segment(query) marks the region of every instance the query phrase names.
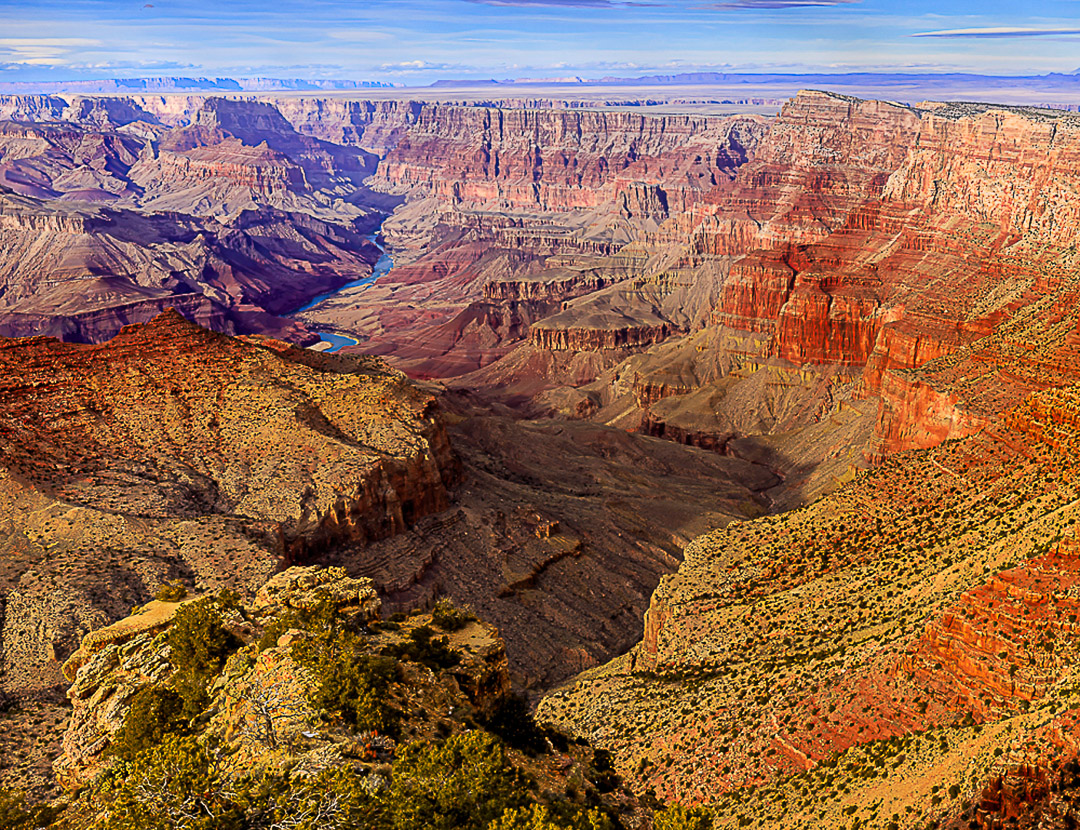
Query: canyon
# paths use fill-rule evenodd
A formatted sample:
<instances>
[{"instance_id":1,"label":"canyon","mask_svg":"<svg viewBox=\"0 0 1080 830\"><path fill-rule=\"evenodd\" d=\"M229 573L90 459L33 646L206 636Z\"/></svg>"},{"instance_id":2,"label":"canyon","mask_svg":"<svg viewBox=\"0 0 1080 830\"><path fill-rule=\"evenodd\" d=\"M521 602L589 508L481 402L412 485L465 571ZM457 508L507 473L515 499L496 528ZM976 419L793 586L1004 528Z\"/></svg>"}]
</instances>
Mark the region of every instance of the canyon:
<instances>
[{"instance_id":1,"label":"canyon","mask_svg":"<svg viewBox=\"0 0 1080 830\"><path fill-rule=\"evenodd\" d=\"M369 580L389 615L454 599L497 627L505 642L506 682L531 694L538 719L611 754L613 769L639 798L711 806L715 827L997 826L1019 815L1067 826L1076 751L1077 482L1080 367L1076 233L1080 223L1080 115L1022 106L927 102L911 105L803 90L775 114L645 112L638 106L559 106L547 101L178 94L0 96L0 562L3 566L3 687L14 743L43 749L2 774L53 793L57 722L66 710L62 666L89 633L119 619L170 580L247 595L289 565L333 567ZM324 334L346 338L340 351L310 349ZM383 246L394 266L368 283Z\"/></svg>"}]
</instances>

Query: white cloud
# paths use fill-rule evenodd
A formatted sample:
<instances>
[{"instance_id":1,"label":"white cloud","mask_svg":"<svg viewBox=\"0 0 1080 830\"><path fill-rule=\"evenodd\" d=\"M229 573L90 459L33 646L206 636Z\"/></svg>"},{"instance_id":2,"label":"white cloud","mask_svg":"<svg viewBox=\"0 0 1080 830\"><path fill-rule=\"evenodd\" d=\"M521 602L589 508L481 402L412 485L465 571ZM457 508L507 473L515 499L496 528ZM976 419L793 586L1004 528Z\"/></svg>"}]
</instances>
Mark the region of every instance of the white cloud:
<instances>
[{"instance_id":1,"label":"white cloud","mask_svg":"<svg viewBox=\"0 0 1080 830\"><path fill-rule=\"evenodd\" d=\"M861 0L728 0L728 2L721 2L709 3L698 6L696 8L723 9L771 10L782 9L827 7L852 4L861 2Z\"/></svg>"},{"instance_id":2,"label":"white cloud","mask_svg":"<svg viewBox=\"0 0 1080 830\"><path fill-rule=\"evenodd\" d=\"M929 38L1017 38L1074 35L1080 34L1080 28L1048 28L1014 27L1003 26L999 27L956 29L914 33L910 37Z\"/></svg>"},{"instance_id":3,"label":"white cloud","mask_svg":"<svg viewBox=\"0 0 1080 830\"><path fill-rule=\"evenodd\" d=\"M332 39L351 42L371 42L392 40L395 36L387 32L371 29L365 29L351 28L349 29L334 29L326 32L326 36Z\"/></svg>"},{"instance_id":4,"label":"white cloud","mask_svg":"<svg viewBox=\"0 0 1080 830\"><path fill-rule=\"evenodd\" d=\"M64 62L64 58L81 50L100 48L104 44L100 40L88 38L9 38L0 38L0 58L12 58L13 62L37 65L52 65Z\"/></svg>"}]
</instances>

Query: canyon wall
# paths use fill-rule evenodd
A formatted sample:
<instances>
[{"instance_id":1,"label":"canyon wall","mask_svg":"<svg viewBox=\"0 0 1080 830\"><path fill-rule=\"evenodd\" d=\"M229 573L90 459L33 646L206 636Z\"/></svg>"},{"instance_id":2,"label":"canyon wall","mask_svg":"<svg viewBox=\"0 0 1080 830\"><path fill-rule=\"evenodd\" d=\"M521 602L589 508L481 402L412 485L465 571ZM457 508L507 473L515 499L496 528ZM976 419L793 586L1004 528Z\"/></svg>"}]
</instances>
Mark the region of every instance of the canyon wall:
<instances>
[{"instance_id":1,"label":"canyon wall","mask_svg":"<svg viewBox=\"0 0 1080 830\"><path fill-rule=\"evenodd\" d=\"M733 176L736 169L745 162L765 127L763 120L744 117L714 118L679 116L655 117L622 112L481 109L425 105L406 134L381 162L375 180L388 186L428 192L448 202L500 208L555 211L597 207L615 201L618 191L636 181L651 182L665 189L657 196L670 208L684 207L698 194Z\"/></svg>"},{"instance_id":2,"label":"canyon wall","mask_svg":"<svg viewBox=\"0 0 1080 830\"><path fill-rule=\"evenodd\" d=\"M1075 156L1080 149L1080 120L1073 114L978 105L902 105L862 101L828 93L804 92L788 103L755 148L753 157L688 208L640 232L617 255L634 257L639 281L666 286L668 298L643 310L635 298L599 317L593 298L572 299L555 316L532 327L532 346L565 348L567 332L575 332L573 345L637 339L635 318L656 313L650 345L682 332L713 329L736 332L734 351L706 349L698 342L669 346L640 383L659 387L680 366L693 365L693 379L680 392L685 419L696 401L716 403L731 369L745 363L742 332L757 338L756 363L807 367L822 377L846 367L837 377L858 377L857 389L819 383L819 398L805 400L807 412L826 411L840 396L858 407L861 398L878 408L874 438L864 449L871 462L902 449L928 446L980 429L1032 391L1077 380L1075 255L1070 242L1078 224ZM664 417L649 403L640 405L643 429L664 432ZM701 410L698 425L689 422L670 432L706 433L716 412ZM761 400L722 403L736 409L759 405ZM621 395L617 383L604 394Z\"/></svg>"}]
</instances>

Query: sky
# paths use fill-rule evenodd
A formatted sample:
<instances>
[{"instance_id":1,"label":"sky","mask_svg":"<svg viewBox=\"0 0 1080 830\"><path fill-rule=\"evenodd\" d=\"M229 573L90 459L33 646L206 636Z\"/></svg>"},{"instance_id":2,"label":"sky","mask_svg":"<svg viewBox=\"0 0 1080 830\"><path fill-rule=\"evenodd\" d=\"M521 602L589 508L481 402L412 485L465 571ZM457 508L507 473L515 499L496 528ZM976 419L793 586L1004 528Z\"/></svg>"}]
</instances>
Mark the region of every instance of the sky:
<instances>
[{"instance_id":1,"label":"sky","mask_svg":"<svg viewBox=\"0 0 1080 830\"><path fill-rule=\"evenodd\" d=\"M782 0L302 0L38 0L31 2L0 1L0 81L34 81L169 75L219 77L341 78L418 85L445 78L632 77L645 74L700 71L743 72L954 71L1010 75L1076 71L1080 66L1080 0Z\"/></svg>"}]
</instances>

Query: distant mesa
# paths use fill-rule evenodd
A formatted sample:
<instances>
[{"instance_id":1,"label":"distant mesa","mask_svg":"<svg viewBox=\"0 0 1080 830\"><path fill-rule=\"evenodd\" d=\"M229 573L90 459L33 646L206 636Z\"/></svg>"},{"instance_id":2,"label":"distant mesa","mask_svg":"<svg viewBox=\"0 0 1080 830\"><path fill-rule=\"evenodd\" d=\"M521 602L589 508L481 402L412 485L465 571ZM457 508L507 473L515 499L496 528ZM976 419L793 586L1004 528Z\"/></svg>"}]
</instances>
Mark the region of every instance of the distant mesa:
<instances>
[{"instance_id":1,"label":"distant mesa","mask_svg":"<svg viewBox=\"0 0 1080 830\"><path fill-rule=\"evenodd\" d=\"M969 73L899 73L877 72L829 73L780 73L694 72L632 76L606 76L594 79L585 79L577 76L559 77L502 79L440 79L429 86L436 87L469 87L547 85L628 86L760 86L785 85L797 88L895 87L932 89L944 86L977 89L1052 89L1075 88L1080 68L1072 74L1050 73L1045 75L1017 76L985 75Z\"/></svg>"}]
</instances>

